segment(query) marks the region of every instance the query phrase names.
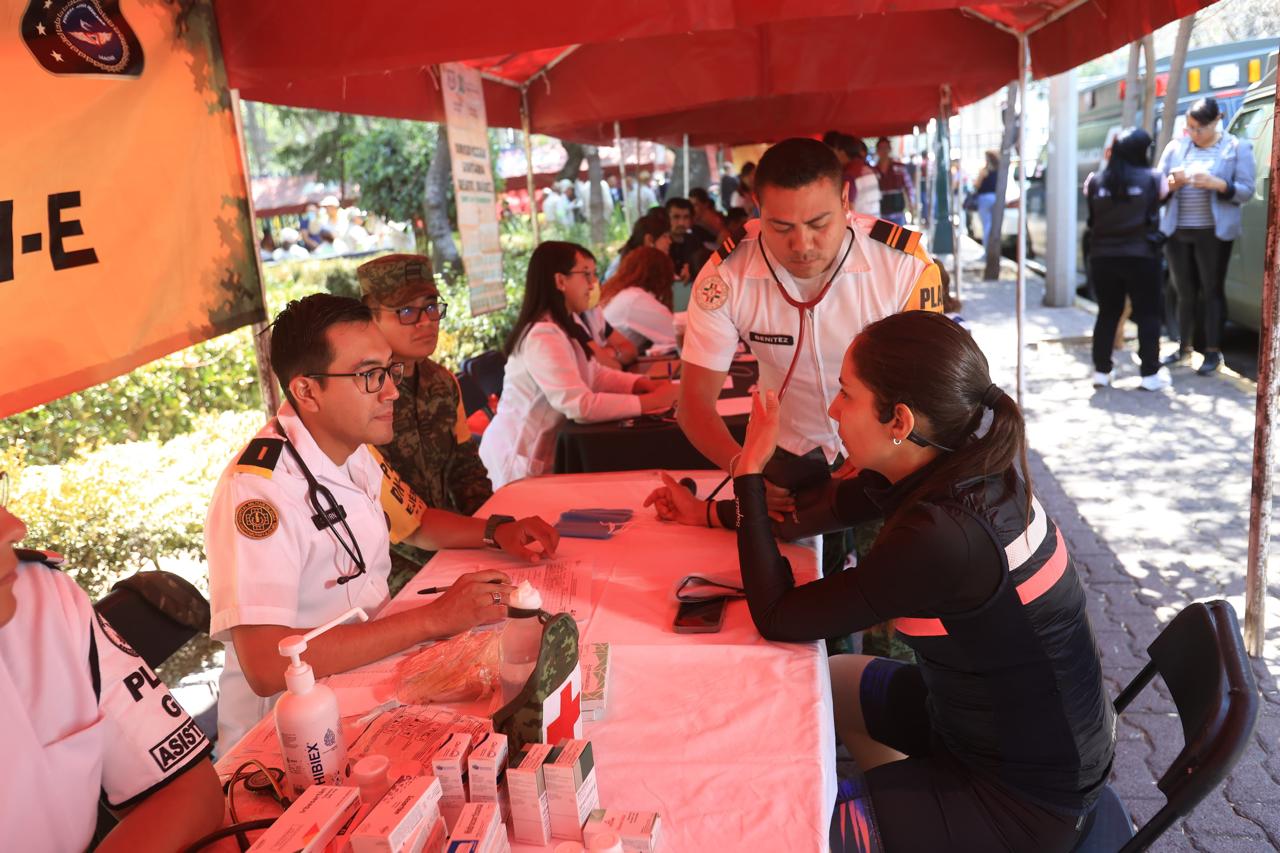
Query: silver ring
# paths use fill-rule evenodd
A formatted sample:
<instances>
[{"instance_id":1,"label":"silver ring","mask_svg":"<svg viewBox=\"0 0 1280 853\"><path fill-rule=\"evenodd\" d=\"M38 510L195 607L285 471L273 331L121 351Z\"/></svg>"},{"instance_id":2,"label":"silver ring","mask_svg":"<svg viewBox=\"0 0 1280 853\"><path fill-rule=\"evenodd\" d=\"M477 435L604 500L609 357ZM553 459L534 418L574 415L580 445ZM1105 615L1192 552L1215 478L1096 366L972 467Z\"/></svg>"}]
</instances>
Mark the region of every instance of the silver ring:
<instances>
[{"instance_id":1,"label":"silver ring","mask_svg":"<svg viewBox=\"0 0 1280 853\"><path fill-rule=\"evenodd\" d=\"M502 598L500 592L492 592L493 603L496 605L502 603Z\"/></svg>"}]
</instances>

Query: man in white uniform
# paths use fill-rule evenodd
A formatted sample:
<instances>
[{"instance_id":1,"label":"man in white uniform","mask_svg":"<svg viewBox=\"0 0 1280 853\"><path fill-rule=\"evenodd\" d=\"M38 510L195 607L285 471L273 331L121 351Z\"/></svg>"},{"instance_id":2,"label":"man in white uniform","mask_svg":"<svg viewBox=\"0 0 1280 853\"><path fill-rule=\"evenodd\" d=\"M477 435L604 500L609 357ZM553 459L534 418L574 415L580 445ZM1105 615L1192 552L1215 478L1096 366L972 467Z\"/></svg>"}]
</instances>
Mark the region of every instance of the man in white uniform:
<instances>
[{"instance_id":1,"label":"man in white uniform","mask_svg":"<svg viewBox=\"0 0 1280 853\"><path fill-rule=\"evenodd\" d=\"M691 442L712 462L729 472L741 449L717 414L715 404L740 338L759 360L761 387L782 392L778 463L768 472L771 509L782 514L794 509L793 490L816 475L824 476L840 451L840 439L827 411L839 388L839 372L847 346L864 326L889 314L914 309L941 311L942 294L937 267L919 245L919 235L884 221L850 214L842 186L840 164L827 146L811 139L788 139L773 146L763 155L755 172L755 193L762 210L759 219L747 222L747 234L739 243L726 242L703 268L694 285L684 342L679 423Z\"/></svg>"},{"instance_id":2,"label":"man in white uniform","mask_svg":"<svg viewBox=\"0 0 1280 853\"><path fill-rule=\"evenodd\" d=\"M80 851L88 848L94 836L100 798L121 819L96 850L167 851L180 850L221 825L224 807L218 779L209 758L210 742L147 665L101 616L97 616L84 592L55 566L62 560L48 553L14 548L27 535L24 523L4 509L0 498L0 750L5 765L0 777L0 848L16 851Z\"/></svg>"},{"instance_id":3,"label":"man in white uniform","mask_svg":"<svg viewBox=\"0 0 1280 853\"><path fill-rule=\"evenodd\" d=\"M388 601L389 542L406 541L425 550L490 546L532 562L554 552L559 535L541 519L474 518L428 507L372 448L392 439L393 405L405 365L391 362L392 350L373 320L369 307L353 299L317 293L289 304L273 323L270 361L289 401L223 472L215 491L206 525L205 544L209 562L213 637L227 644L219 707L219 748L226 751L270 709L282 688L286 661L276 650L280 638L321 624L357 605L373 616ZM438 598L416 608L367 623L340 626L311 641L304 656L319 677L355 668L421 642L444 637L505 617L509 577L493 570L464 575Z\"/></svg>"}]
</instances>

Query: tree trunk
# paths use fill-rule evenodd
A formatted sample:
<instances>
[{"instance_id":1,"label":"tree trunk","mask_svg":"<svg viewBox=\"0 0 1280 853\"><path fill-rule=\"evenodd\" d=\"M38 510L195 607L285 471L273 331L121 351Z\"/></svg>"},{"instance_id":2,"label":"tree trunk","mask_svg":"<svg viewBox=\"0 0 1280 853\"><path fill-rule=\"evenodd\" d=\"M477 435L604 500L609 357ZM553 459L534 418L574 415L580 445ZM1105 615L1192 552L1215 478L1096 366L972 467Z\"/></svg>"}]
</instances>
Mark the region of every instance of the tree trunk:
<instances>
[{"instance_id":1,"label":"tree trunk","mask_svg":"<svg viewBox=\"0 0 1280 853\"><path fill-rule=\"evenodd\" d=\"M434 153L425 178L424 208L425 212L425 229L431 244L432 261L435 270L445 276L447 280L452 281L461 273L461 257L453 238L452 227L448 213L448 191L451 180L451 169L447 129L444 124L440 124Z\"/></svg>"},{"instance_id":2,"label":"tree trunk","mask_svg":"<svg viewBox=\"0 0 1280 853\"><path fill-rule=\"evenodd\" d=\"M1003 119L1004 123L1000 154L1000 170L997 176L996 199L991 212L991 223L992 235L990 239L983 235L987 243L984 276L985 281L999 280L1002 240L1002 228L1010 169L1011 151L1017 132L1017 101L1018 83L1009 84Z\"/></svg>"},{"instance_id":3,"label":"tree trunk","mask_svg":"<svg viewBox=\"0 0 1280 853\"><path fill-rule=\"evenodd\" d=\"M606 224L604 200L602 192L603 172L597 146L585 146L584 153L588 168L588 192L586 201L590 240L594 247L602 247L606 238Z\"/></svg>"},{"instance_id":4,"label":"tree trunk","mask_svg":"<svg viewBox=\"0 0 1280 853\"><path fill-rule=\"evenodd\" d=\"M556 180L569 179L577 182L583 159L586 157L585 146L571 142L561 142L568 156L565 164L557 174Z\"/></svg>"},{"instance_id":5,"label":"tree trunk","mask_svg":"<svg viewBox=\"0 0 1280 853\"><path fill-rule=\"evenodd\" d=\"M251 172L251 177L263 175L265 171L263 161L269 150L269 145L259 117L260 105L254 101L241 101L243 112L246 133L248 140L249 167Z\"/></svg>"},{"instance_id":6,"label":"tree trunk","mask_svg":"<svg viewBox=\"0 0 1280 853\"><path fill-rule=\"evenodd\" d=\"M668 186L666 198L679 197L687 198L689 189L695 187L708 188L710 183L710 165L704 146L690 146L689 175L690 188L684 186L684 169L683 146L678 146L673 149L676 155Z\"/></svg>"},{"instance_id":7,"label":"tree trunk","mask_svg":"<svg viewBox=\"0 0 1280 853\"><path fill-rule=\"evenodd\" d=\"M1189 43L1195 21L1195 13L1179 20L1174 49L1171 59L1168 78L1168 84L1161 114L1161 124L1157 139L1155 154L1158 159L1172 138L1173 127Z\"/></svg>"},{"instance_id":8,"label":"tree trunk","mask_svg":"<svg viewBox=\"0 0 1280 853\"><path fill-rule=\"evenodd\" d=\"M1142 127L1147 130L1151 137L1155 138L1156 92L1156 58L1153 34L1148 34L1142 40L1144 59L1144 90Z\"/></svg>"},{"instance_id":9,"label":"tree trunk","mask_svg":"<svg viewBox=\"0 0 1280 853\"><path fill-rule=\"evenodd\" d=\"M1122 104L1121 128L1128 128L1133 126L1137 115L1139 58L1141 50L1141 41L1135 41L1130 44L1128 64L1125 80L1124 98Z\"/></svg>"}]
</instances>

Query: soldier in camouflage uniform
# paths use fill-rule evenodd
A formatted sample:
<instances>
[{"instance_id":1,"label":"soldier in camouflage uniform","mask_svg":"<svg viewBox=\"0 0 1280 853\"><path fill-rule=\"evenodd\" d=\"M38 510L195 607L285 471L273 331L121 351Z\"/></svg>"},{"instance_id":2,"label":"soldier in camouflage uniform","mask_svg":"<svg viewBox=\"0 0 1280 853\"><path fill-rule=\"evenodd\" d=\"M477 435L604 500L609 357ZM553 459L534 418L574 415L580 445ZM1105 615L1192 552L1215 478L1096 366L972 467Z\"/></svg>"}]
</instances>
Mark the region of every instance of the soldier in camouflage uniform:
<instances>
[{"instance_id":1,"label":"soldier in camouflage uniform","mask_svg":"<svg viewBox=\"0 0 1280 853\"><path fill-rule=\"evenodd\" d=\"M492 486L469 431L457 381L451 372L430 359L438 341L439 321L445 315L446 304L440 301L429 258L419 255L395 254L377 258L362 265L356 270L364 301L374 310L375 321L393 349L393 359L407 363L405 374L394 408L394 439L379 448L386 460L430 507L471 515L493 494ZM431 555L410 546L394 546L390 585L393 595Z\"/></svg>"}]
</instances>

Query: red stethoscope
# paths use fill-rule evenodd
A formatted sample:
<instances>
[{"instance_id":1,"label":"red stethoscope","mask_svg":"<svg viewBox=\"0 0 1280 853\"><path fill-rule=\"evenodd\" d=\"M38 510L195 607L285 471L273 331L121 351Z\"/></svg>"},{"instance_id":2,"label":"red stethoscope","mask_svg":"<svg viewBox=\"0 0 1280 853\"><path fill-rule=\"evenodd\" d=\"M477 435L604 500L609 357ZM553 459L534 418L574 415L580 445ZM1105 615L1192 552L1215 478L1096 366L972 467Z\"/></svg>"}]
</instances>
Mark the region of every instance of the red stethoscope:
<instances>
[{"instance_id":1,"label":"red stethoscope","mask_svg":"<svg viewBox=\"0 0 1280 853\"><path fill-rule=\"evenodd\" d=\"M799 320L799 332L795 350L791 361L778 392L779 403L789 386L800 356L805 334L805 325L804 318L805 312L813 309L825 298L835 279L840 273L847 258L853 247L855 238L852 227L846 226L849 237L849 243L830 277L813 299L801 301L792 297L780 280L767 256L763 240L759 240L761 254L779 292L787 303L797 309Z\"/></svg>"},{"instance_id":2,"label":"red stethoscope","mask_svg":"<svg viewBox=\"0 0 1280 853\"><path fill-rule=\"evenodd\" d=\"M762 238L759 243L761 255L779 292L785 301L797 310L799 322L799 331L793 356L778 392L779 403L788 389L801 353L805 336L805 312L811 310L819 304L828 293L835 279L840 273L855 242L855 237L852 227L846 226L849 237L848 245L827 281L813 299L803 301L794 299L782 283L768 258ZM716 496L733 477L730 472L713 491L706 500L713 500Z\"/></svg>"}]
</instances>

